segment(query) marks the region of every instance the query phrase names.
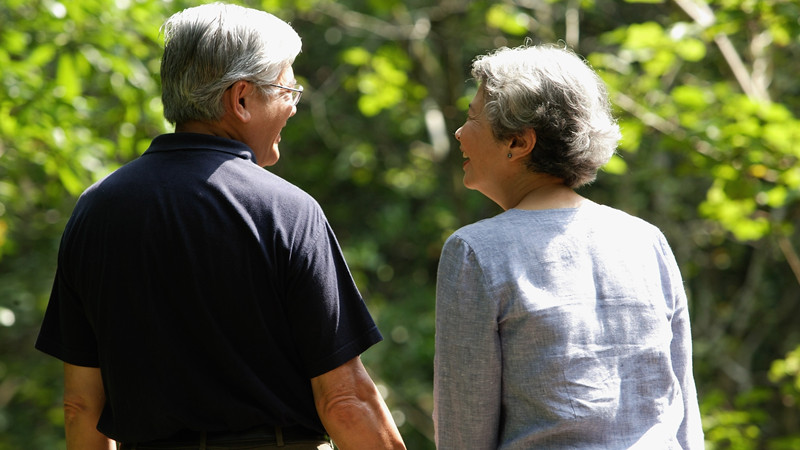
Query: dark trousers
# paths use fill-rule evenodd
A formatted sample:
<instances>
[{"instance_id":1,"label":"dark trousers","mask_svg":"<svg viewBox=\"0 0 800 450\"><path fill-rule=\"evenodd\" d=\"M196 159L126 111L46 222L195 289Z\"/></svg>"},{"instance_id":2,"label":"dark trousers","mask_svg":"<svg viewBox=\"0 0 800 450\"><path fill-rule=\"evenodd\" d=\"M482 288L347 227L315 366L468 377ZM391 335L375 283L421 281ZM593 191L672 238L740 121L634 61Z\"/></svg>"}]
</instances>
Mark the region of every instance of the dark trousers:
<instances>
[{"instance_id":1,"label":"dark trousers","mask_svg":"<svg viewBox=\"0 0 800 450\"><path fill-rule=\"evenodd\" d=\"M237 432L218 432L208 433L204 432L194 433L187 432L162 440L138 443L118 443L118 450L223 450L227 449L250 450L270 449L293 450L333 450L333 446L325 436L311 434L306 431L301 431L294 428L268 427L258 427L253 429Z\"/></svg>"}]
</instances>

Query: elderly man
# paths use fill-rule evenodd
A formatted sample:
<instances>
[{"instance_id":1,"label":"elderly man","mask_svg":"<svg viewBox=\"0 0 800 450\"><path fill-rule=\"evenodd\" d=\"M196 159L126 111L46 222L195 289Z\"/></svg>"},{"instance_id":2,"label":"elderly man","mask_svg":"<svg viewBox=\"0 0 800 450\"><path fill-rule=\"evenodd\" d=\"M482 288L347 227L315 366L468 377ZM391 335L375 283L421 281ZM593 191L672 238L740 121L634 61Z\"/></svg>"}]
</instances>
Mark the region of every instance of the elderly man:
<instances>
[{"instance_id":1,"label":"elderly man","mask_svg":"<svg viewBox=\"0 0 800 450\"><path fill-rule=\"evenodd\" d=\"M297 84L291 67L301 47L300 37L288 24L265 12L230 5L212 4L185 10L171 17L164 25L165 47L161 70L165 117L176 126L175 133L156 137L143 155L86 190L79 200L63 235L52 294L36 347L65 362L65 424L68 449L109 449L118 441L122 449L179 448L254 448L331 449L330 438L341 448L404 448L403 442L383 400L360 361L359 354L382 339L352 279L334 235L319 205L303 191L262 168L278 162L281 130L295 113L303 88Z\"/></svg>"}]
</instances>

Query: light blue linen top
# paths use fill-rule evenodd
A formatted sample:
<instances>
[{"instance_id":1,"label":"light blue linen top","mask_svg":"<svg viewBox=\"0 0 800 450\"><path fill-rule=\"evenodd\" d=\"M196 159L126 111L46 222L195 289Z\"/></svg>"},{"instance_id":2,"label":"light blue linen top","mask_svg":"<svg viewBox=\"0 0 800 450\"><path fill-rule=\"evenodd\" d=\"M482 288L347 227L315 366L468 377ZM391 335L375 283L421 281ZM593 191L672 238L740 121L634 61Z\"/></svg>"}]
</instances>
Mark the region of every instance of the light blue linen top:
<instances>
[{"instance_id":1,"label":"light blue linen top","mask_svg":"<svg viewBox=\"0 0 800 450\"><path fill-rule=\"evenodd\" d=\"M439 265L436 299L436 351L434 367L434 418L437 446L440 450L487 449L575 448L586 449L703 449L703 435L692 368L690 327L686 296L676 261L662 233L653 225L615 209L587 201L580 208L532 211L512 209L496 216L461 228L445 242Z\"/></svg>"}]
</instances>

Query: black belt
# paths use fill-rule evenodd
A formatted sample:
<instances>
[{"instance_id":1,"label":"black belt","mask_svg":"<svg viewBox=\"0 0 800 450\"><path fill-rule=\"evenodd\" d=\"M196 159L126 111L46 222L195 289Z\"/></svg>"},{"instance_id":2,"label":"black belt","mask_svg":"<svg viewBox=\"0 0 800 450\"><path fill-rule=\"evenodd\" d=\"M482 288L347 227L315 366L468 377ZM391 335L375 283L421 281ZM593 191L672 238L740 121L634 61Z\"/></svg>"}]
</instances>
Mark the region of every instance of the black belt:
<instances>
[{"instance_id":1,"label":"black belt","mask_svg":"<svg viewBox=\"0 0 800 450\"><path fill-rule=\"evenodd\" d=\"M270 426L261 426L241 431L228 431L200 432L187 430L177 433L169 438L133 444L121 444L120 450L135 450L166 449L180 447L205 447L205 445L245 444L260 445L272 445L281 446L288 443L309 442L330 442L326 436L311 431L301 426L284 427Z\"/></svg>"}]
</instances>

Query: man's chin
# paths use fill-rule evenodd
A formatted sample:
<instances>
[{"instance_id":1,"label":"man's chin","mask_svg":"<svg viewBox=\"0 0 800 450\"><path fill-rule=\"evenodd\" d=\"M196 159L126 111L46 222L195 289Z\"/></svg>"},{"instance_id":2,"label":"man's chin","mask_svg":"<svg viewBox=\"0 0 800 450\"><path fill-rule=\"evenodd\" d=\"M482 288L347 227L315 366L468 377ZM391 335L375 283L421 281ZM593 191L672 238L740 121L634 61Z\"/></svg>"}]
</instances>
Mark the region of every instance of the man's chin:
<instances>
[{"instance_id":1,"label":"man's chin","mask_svg":"<svg viewBox=\"0 0 800 450\"><path fill-rule=\"evenodd\" d=\"M277 143L275 143L270 151L268 155L265 156L263 163L259 164L263 167L267 167L272 166L276 164L280 158L280 151Z\"/></svg>"}]
</instances>

